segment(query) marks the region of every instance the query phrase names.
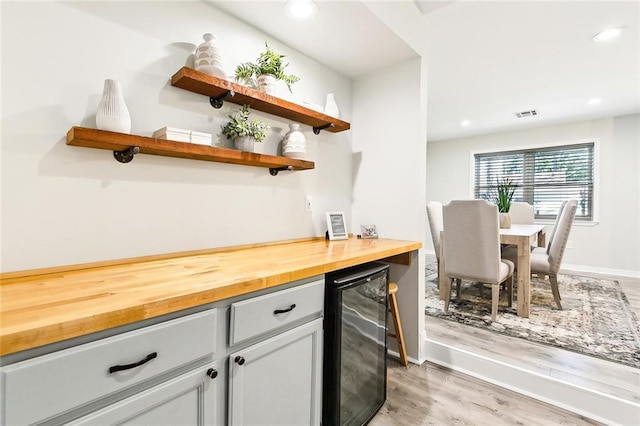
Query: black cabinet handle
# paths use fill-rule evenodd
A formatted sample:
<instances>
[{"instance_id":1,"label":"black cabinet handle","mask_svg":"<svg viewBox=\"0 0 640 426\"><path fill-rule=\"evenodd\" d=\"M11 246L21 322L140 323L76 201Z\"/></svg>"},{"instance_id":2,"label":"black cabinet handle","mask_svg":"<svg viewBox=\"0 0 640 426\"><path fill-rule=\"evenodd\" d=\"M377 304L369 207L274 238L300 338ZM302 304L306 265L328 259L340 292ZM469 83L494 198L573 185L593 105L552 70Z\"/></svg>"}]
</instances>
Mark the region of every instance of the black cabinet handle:
<instances>
[{"instance_id":1,"label":"black cabinet handle","mask_svg":"<svg viewBox=\"0 0 640 426\"><path fill-rule=\"evenodd\" d=\"M218 374L217 370L213 368L209 368L206 373L207 376L211 379L215 379L218 375Z\"/></svg>"},{"instance_id":2,"label":"black cabinet handle","mask_svg":"<svg viewBox=\"0 0 640 426\"><path fill-rule=\"evenodd\" d=\"M289 308L285 309L282 309L274 310L274 315L280 314L292 311L296 306L296 304L292 304Z\"/></svg>"},{"instance_id":3,"label":"black cabinet handle","mask_svg":"<svg viewBox=\"0 0 640 426\"><path fill-rule=\"evenodd\" d=\"M157 351L149 354L143 359L137 362L129 364L123 365L117 365L110 367L108 371L110 374L119 371L131 369L142 365L158 357Z\"/></svg>"},{"instance_id":4,"label":"black cabinet handle","mask_svg":"<svg viewBox=\"0 0 640 426\"><path fill-rule=\"evenodd\" d=\"M234 360L234 362L240 365L243 365L245 362L245 358L241 356L236 356Z\"/></svg>"}]
</instances>

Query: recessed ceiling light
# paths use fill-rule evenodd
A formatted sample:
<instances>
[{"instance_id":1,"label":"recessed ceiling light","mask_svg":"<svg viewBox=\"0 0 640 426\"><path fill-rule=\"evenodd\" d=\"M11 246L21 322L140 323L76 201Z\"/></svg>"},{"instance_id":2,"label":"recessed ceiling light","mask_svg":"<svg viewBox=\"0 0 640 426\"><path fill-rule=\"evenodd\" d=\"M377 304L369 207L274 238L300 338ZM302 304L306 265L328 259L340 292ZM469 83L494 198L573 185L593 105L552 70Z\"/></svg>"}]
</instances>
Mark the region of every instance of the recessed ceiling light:
<instances>
[{"instance_id":1,"label":"recessed ceiling light","mask_svg":"<svg viewBox=\"0 0 640 426\"><path fill-rule=\"evenodd\" d=\"M459 124L464 127L465 127L470 125L470 121L468 120L464 120Z\"/></svg>"},{"instance_id":2,"label":"recessed ceiling light","mask_svg":"<svg viewBox=\"0 0 640 426\"><path fill-rule=\"evenodd\" d=\"M600 103L601 101L601 99L599 98L592 98L588 100L587 104L590 105L595 105Z\"/></svg>"},{"instance_id":3,"label":"recessed ceiling light","mask_svg":"<svg viewBox=\"0 0 640 426\"><path fill-rule=\"evenodd\" d=\"M312 18L316 14L318 10L318 6L314 0L289 0L286 4L286 9L289 14L295 19L304 20Z\"/></svg>"},{"instance_id":4,"label":"recessed ceiling light","mask_svg":"<svg viewBox=\"0 0 640 426\"><path fill-rule=\"evenodd\" d=\"M618 27L616 28L612 28L599 32L592 37L593 40L597 42L601 42L613 39L619 36L627 27Z\"/></svg>"}]
</instances>

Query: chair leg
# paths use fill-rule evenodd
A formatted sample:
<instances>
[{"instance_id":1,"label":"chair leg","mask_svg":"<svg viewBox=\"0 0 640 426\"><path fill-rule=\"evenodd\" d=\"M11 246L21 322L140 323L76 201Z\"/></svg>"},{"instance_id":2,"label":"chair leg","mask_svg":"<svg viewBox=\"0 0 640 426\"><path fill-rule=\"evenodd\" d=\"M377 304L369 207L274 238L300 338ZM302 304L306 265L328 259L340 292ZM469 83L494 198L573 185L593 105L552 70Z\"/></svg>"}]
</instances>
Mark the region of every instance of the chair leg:
<instances>
[{"instance_id":1,"label":"chair leg","mask_svg":"<svg viewBox=\"0 0 640 426\"><path fill-rule=\"evenodd\" d=\"M395 332L394 336L397 341L399 355L400 359L400 363L404 366L408 366L408 361L405 344L400 317L397 301L396 295L397 294L393 293L389 295L389 300L390 308L394 324Z\"/></svg>"},{"instance_id":2,"label":"chair leg","mask_svg":"<svg viewBox=\"0 0 640 426\"><path fill-rule=\"evenodd\" d=\"M549 278L554 299L556 303L559 310L562 310L561 299L559 292L557 277L557 275L549 275Z\"/></svg>"},{"instance_id":3,"label":"chair leg","mask_svg":"<svg viewBox=\"0 0 640 426\"><path fill-rule=\"evenodd\" d=\"M513 275L507 280L506 280L508 303L508 307L512 307L513 291Z\"/></svg>"},{"instance_id":4,"label":"chair leg","mask_svg":"<svg viewBox=\"0 0 640 426\"><path fill-rule=\"evenodd\" d=\"M452 278L448 278L448 276L444 282L444 312L448 312L449 305L451 296L451 289L452 283L454 279Z\"/></svg>"},{"instance_id":5,"label":"chair leg","mask_svg":"<svg viewBox=\"0 0 640 426\"><path fill-rule=\"evenodd\" d=\"M500 284L496 283L492 285L492 308L491 315L492 321L496 321L497 317L498 300L499 298Z\"/></svg>"},{"instance_id":6,"label":"chair leg","mask_svg":"<svg viewBox=\"0 0 640 426\"><path fill-rule=\"evenodd\" d=\"M459 279L456 279L456 296L459 300L461 297L461 279L457 278Z\"/></svg>"}]
</instances>

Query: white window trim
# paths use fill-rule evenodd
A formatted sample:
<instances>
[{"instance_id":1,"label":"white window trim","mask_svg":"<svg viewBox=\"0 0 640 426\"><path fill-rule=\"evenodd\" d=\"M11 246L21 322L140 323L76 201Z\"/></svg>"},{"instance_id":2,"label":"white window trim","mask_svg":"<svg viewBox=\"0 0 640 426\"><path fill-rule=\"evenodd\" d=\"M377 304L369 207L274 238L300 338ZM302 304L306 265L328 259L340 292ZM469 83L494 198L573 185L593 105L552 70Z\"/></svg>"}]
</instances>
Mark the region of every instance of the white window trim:
<instances>
[{"instance_id":1,"label":"white window trim","mask_svg":"<svg viewBox=\"0 0 640 426\"><path fill-rule=\"evenodd\" d=\"M600 138L590 138L586 139L535 144L514 146L506 146L470 151L469 162L469 198L473 199L475 195L474 193L475 181L475 154L499 153L509 151L540 149L564 146L577 145L588 143L594 143L593 162L594 169L593 172L593 215L591 221L574 221L574 225L581 226L596 226L599 222L599 214L600 210L599 206L600 160ZM556 221L540 220L536 220L536 223L543 224L552 224Z\"/></svg>"}]
</instances>

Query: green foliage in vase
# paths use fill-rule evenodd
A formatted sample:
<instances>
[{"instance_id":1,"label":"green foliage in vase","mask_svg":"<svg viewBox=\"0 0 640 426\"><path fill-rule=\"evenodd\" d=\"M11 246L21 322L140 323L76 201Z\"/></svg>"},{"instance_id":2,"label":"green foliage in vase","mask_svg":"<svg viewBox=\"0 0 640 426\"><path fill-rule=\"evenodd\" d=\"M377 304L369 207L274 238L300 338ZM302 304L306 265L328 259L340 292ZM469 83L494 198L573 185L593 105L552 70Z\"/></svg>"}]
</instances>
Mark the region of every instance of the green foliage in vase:
<instances>
[{"instance_id":1,"label":"green foliage in vase","mask_svg":"<svg viewBox=\"0 0 640 426\"><path fill-rule=\"evenodd\" d=\"M247 79L256 78L261 75L268 74L275 76L276 79L284 81L291 93L291 85L301 79L294 75L288 75L284 73L284 69L290 64L283 64L282 59L287 56L278 53L265 43L266 50L259 55L255 62L249 62L243 63L237 66L235 72L236 79Z\"/></svg>"},{"instance_id":2,"label":"green foliage in vase","mask_svg":"<svg viewBox=\"0 0 640 426\"><path fill-rule=\"evenodd\" d=\"M222 128L222 134L226 135L227 138L232 140L238 137L248 136L253 138L257 142L262 142L266 137L266 132L269 127L266 123L258 119L249 122L249 106L244 104L242 108L236 116L228 115L230 121L225 124Z\"/></svg>"},{"instance_id":3,"label":"green foliage in vase","mask_svg":"<svg viewBox=\"0 0 640 426\"><path fill-rule=\"evenodd\" d=\"M515 192L517 188L517 184L516 184L510 179L505 177L501 180L496 178L496 204L500 213L508 213L510 209L512 199Z\"/></svg>"}]
</instances>

